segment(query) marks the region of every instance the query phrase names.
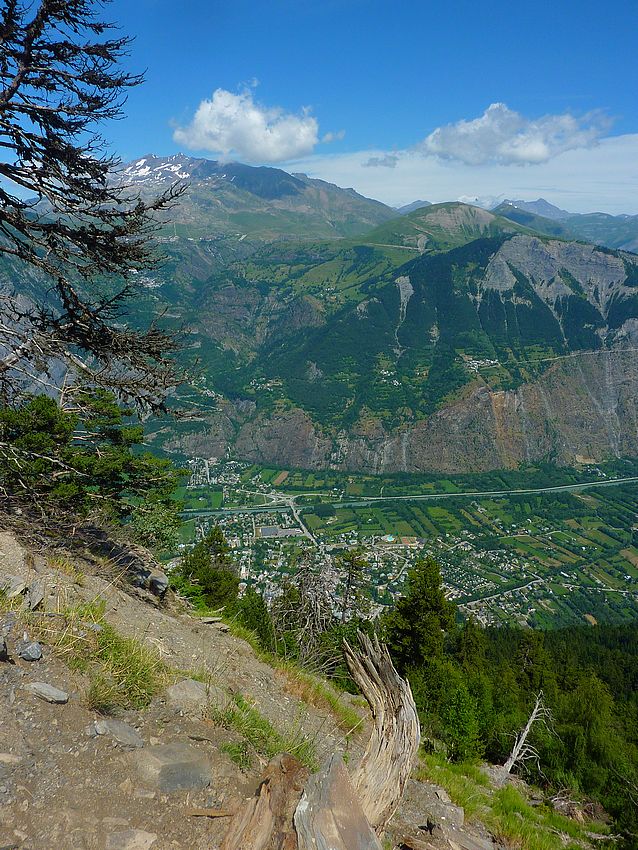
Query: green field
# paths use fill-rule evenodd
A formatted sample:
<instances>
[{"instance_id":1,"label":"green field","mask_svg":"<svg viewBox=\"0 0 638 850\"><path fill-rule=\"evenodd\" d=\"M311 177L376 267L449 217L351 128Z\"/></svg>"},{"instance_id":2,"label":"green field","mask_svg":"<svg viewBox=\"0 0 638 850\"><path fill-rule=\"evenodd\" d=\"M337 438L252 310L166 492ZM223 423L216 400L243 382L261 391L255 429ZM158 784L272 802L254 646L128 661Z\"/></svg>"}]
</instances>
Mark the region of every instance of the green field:
<instances>
[{"instance_id":1,"label":"green field","mask_svg":"<svg viewBox=\"0 0 638 850\"><path fill-rule=\"evenodd\" d=\"M183 503L185 512L195 512L197 513L221 509L223 502L223 490L212 487L203 486L199 487L180 487L176 493L176 498Z\"/></svg>"}]
</instances>

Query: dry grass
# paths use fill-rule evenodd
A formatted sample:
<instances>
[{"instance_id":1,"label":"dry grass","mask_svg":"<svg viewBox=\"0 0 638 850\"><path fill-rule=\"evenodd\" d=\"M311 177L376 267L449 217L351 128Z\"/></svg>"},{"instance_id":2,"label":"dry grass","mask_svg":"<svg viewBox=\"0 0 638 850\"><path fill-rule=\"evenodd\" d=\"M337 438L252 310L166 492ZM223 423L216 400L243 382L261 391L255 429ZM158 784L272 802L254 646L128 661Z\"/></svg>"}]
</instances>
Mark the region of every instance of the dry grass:
<instances>
[{"instance_id":1,"label":"dry grass","mask_svg":"<svg viewBox=\"0 0 638 850\"><path fill-rule=\"evenodd\" d=\"M85 575L72 561L65 557L58 555L52 555L47 558L47 565L49 569L62 574L68 577L76 584L83 587L85 583Z\"/></svg>"},{"instance_id":2,"label":"dry grass","mask_svg":"<svg viewBox=\"0 0 638 850\"><path fill-rule=\"evenodd\" d=\"M348 736L355 733L361 729L365 722L362 716L349 705L345 701L344 695L336 690L327 682L287 662L281 662L275 666L278 672L285 680L284 691L309 705L330 712L333 716L339 729Z\"/></svg>"}]
</instances>

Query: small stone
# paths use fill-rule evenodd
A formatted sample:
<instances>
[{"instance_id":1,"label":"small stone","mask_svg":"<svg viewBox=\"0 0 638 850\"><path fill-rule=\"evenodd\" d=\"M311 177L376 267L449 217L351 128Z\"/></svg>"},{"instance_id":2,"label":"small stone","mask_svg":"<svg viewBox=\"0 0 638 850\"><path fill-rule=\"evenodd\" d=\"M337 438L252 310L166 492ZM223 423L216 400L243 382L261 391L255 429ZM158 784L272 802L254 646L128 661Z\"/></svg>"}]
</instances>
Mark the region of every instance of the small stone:
<instances>
[{"instance_id":1,"label":"small stone","mask_svg":"<svg viewBox=\"0 0 638 850\"><path fill-rule=\"evenodd\" d=\"M8 649L5 637L0 635L0 662L5 662L9 660L9 656Z\"/></svg>"},{"instance_id":2,"label":"small stone","mask_svg":"<svg viewBox=\"0 0 638 850\"><path fill-rule=\"evenodd\" d=\"M68 702L69 694L46 683L40 682L35 682L25 686L25 689L29 691L39 698L50 703L59 704L64 704Z\"/></svg>"},{"instance_id":3,"label":"small stone","mask_svg":"<svg viewBox=\"0 0 638 850\"><path fill-rule=\"evenodd\" d=\"M214 624L223 622L221 617L217 616L206 616L199 618L201 623L206 624Z\"/></svg>"},{"instance_id":4,"label":"small stone","mask_svg":"<svg viewBox=\"0 0 638 850\"><path fill-rule=\"evenodd\" d=\"M227 701L226 695L218 688L192 679L185 679L169 687L166 692L166 704L175 711L180 711L187 715L201 716L209 703L219 704Z\"/></svg>"},{"instance_id":5,"label":"small stone","mask_svg":"<svg viewBox=\"0 0 638 850\"><path fill-rule=\"evenodd\" d=\"M30 610L34 610L38 608L43 601L45 596L44 585L42 580L36 580L29 585L28 590L28 606Z\"/></svg>"},{"instance_id":6,"label":"small stone","mask_svg":"<svg viewBox=\"0 0 638 850\"><path fill-rule=\"evenodd\" d=\"M95 722L94 727L97 735L107 735L113 739L119 744L124 747L137 748L143 747L144 743L142 738L134 728L123 722L111 718L106 719L101 719Z\"/></svg>"},{"instance_id":7,"label":"small stone","mask_svg":"<svg viewBox=\"0 0 638 850\"><path fill-rule=\"evenodd\" d=\"M18 618L16 611L10 610L5 615L3 619L2 625L0 627L0 634L5 637L9 635L16 623Z\"/></svg>"},{"instance_id":8,"label":"small stone","mask_svg":"<svg viewBox=\"0 0 638 850\"><path fill-rule=\"evenodd\" d=\"M199 750L186 744L175 743L144 749L134 756L138 773L141 779L148 784L158 787L160 791L168 793L179 790L200 789L208 787L211 781L211 767L209 761Z\"/></svg>"},{"instance_id":9,"label":"small stone","mask_svg":"<svg viewBox=\"0 0 638 850\"><path fill-rule=\"evenodd\" d=\"M112 833L106 837L106 850L149 850L157 838L156 834L149 833L142 830L133 829L129 829L120 832Z\"/></svg>"},{"instance_id":10,"label":"small stone","mask_svg":"<svg viewBox=\"0 0 638 850\"><path fill-rule=\"evenodd\" d=\"M16 643L16 650L19 657L26 661L32 662L40 660L42 657L42 647L37 641L21 640Z\"/></svg>"},{"instance_id":11,"label":"small stone","mask_svg":"<svg viewBox=\"0 0 638 850\"><path fill-rule=\"evenodd\" d=\"M163 572L155 571L150 576L148 580L148 589L156 596L162 599L169 587L169 579Z\"/></svg>"}]
</instances>

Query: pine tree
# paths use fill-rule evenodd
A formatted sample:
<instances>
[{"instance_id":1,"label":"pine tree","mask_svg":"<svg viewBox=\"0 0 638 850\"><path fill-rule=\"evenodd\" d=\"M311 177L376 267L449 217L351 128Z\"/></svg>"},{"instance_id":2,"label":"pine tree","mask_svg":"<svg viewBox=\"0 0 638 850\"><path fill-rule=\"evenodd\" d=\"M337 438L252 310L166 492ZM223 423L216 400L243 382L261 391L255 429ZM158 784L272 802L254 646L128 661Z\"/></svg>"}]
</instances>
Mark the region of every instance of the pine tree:
<instances>
[{"instance_id":1,"label":"pine tree","mask_svg":"<svg viewBox=\"0 0 638 850\"><path fill-rule=\"evenodd\" d=\"M123 188L114 177L120 161L104 153L106 144L97 130L104 121L121 117L126 91L143 80L119 69L131 43L129 37L108 37L115 27L98 14L108 0L38 0L30 4L8 0L0 8L0 255L10 267L9 280L30 280L30 293L9 284L0 298L0 394L11 403L24 387L37 384L69 393L73 385L96 386L116 391L119 396L158 409L179 377L170 353L176 349L176 340L153 325L141 332L122 323L126 303L140 287L138 272L154 263L154 251L149 239L156 228L156 212L170 208L183 190L174 188L148 204Z\"/></svg>"},{"instance_id":2,"label":"pine tree","mask_svg":"<svg viewBox=\"0 0 638 850\"><path fill-rule=\"evenodd\" d=\"M197 606L215 609L232 605L238 597L239 581L227 542L220 527L214 525L204 538L198 542L188 554L182 559L181 563L171 576L173 587L192 599Z\"/></svg>"},{"instance_id":3,"label":"pine tree","mask_svg":"<svg viewBox=\"0 0 638 850\"><path fill-rule=\"evenodd\" d=\"M442 587L440 568L432 557L418 560L409 572L406 589L384 621L383 626L385 638L395 662L401 671L423 666L442 659L445 635L453 628L455 620L454 606L446 600Z\"/></svg>"}]
</instances>

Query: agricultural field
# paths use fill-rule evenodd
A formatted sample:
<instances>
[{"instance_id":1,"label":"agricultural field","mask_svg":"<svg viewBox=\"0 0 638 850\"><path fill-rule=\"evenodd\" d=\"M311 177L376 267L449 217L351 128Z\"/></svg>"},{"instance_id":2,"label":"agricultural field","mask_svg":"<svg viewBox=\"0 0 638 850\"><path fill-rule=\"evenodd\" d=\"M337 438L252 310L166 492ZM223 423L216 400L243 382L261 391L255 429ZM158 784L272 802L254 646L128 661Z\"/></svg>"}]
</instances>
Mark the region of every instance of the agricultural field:
<instances>
[{"instance_id":1,"label":"agricultural field","mask_svg":"<svg viewBox=\"0 0 638 850\"><path fill-rule=\"evenodd\" d=\"M475 499L454 497L439 501L388 501L359 506L324 505L304 510L303 519L317 537L340 542L371 539L389 548L415 545L430 552L440 561L450 596L467 611L488 622L503 623L515 621L546 627L590 617L592 622L630 619L638 614L638 485L632 484L572 493L566 492Z\"/></svg>"},{"instance_id":2,"label":"agricultural field","mask_svg":"<svg viewBox=\"0 0 638 850\"><path fill-rule=\"evenodd\" d=\"M210 469L211 480L223 485L223 495L212 487L189 487L187 516L216 514L219 521L243 522L250 533L241 535L240 549L245 550L246 575L275 592L287 559L281 556L288 543L276 538L265 543L251 530L260 525L295 526L326 570L343 547L362 546L370 564L370 585L375 602L386 605L402 590L409 565L424 552L439 560L449 597L455 601L462 613L487 624L519 623L545 628L576 622L621 622L638 616L638 482L617 482L612 479L633 477L637 464L619 461L614 465L565 470L536 468L488 475L439 478L424 476L357 476L334 471L305 471L227 462ZM255 546L269 549L269 559L255 575ZM541 487L573 488L532 492ZM583 489L584 481L595 485Z\"/></svg>"},{"instance_id":3,"label":"agricultural field","mask_svg":"<svg viewBox=\"0 0 638 850\"><path fill-rule=\"evenodd\" d=\"M554 486L565 486L610 478L638 476L638 460L622 459L605 464L575 468L558 468L549 464L538 464L515 470L506 470L477 474L452 475L412 474L402 473L377 476L343 472L335 470L315 471L266 467L255 464L248 466L241 474L241 483L246 486L251 482L270 486L282 493L316 495L332 499L337 494L343 498L421 495L441 493L481 492L498 490L533 489Z\"/></svg>"},{"instance_id":4,"label":"agricultural field","mask_svg":"<svg viewBox=\"0 0 638 850\"><path fill-rule=\"evenodd\" d=\"M175 494L175 498L183 503L185 512L193 512L195 513L218 510L223 505L223 491L219 488L208 486L199 486L197 487L180 487Z\"/></svg>"}]
</instances>

